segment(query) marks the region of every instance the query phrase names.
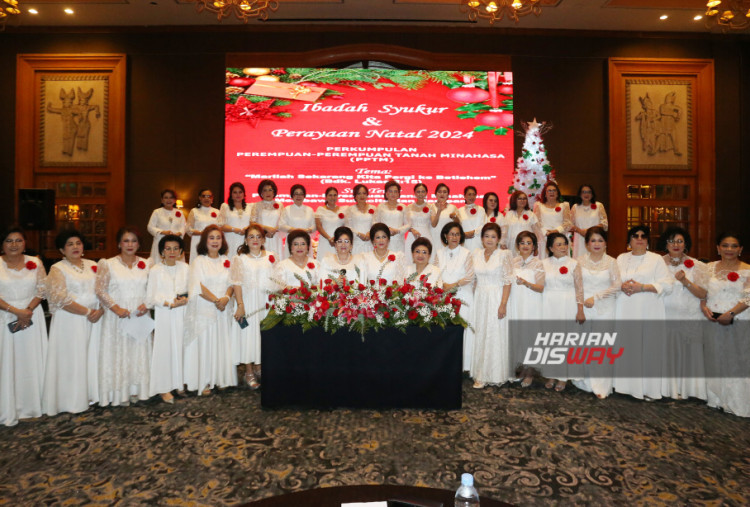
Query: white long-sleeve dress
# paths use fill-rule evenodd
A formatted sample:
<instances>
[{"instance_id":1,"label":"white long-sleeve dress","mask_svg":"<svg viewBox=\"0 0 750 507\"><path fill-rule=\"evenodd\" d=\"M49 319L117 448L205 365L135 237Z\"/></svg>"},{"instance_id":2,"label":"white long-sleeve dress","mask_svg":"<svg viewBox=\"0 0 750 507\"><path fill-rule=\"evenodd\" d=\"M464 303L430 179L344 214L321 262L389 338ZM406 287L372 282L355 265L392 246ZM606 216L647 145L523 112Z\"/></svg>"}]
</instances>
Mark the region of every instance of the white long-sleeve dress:
<instances>
[{"instance_id":1,"label":"white long-sleeve dress","mask_svg":"<svg viewBox=\"0 0 750 507\"><path fill-rule=\"evenodd\" d=\"M554 230L567 235L572 226L570 215L570 208L567 202L558 203L553 207L549 207L538 201L534 205L534 212L539 223L539 257L544 260L548 255L546 247L547 230Z\"/></svg>"},{"instance_id":2,"label":"white long-sleeve dress","mask_svg":"<svg viewBox=\"0 0 750 507\"><path fill-rule=\"evenodd\" d=\"M93 260L82 259L83 265L81 269L64 259L52 266L46 280L47 298L53 316L50 326L44 387L43 410L46 415L54 415L61 412L80 413L89 408L88 349L93 335L98 342L102 324L102 318L96 323L91 323L85 315L79 315L66 311L63 307L75 303L90 309L96 309L100 306L95 291L95 285L97 265Z\"/></svg>"},{"instance_id":3,"label":"white long-sleeve dress","mask_svg":"<svg viewBox=\"0 0 750 507\"><path fill-rule=\"evenodd\" d=\"M346 218L346 207L340 207L335 211L329 209L324 205L317 207L314 218L320 220L322 227L329 236L333 239L335 230L344 225ZM335 252L335 247L331 246L327 239L321 233L319 236L316 258L322 259L327 255Z\"/></svg>"},{"instance_id":4,"label":"white long-sleeve dress","mask_svg":"<svg viewBox=\"0 0 750 507\"><path fill-rule=\"evenodd\" d=\"M539 238L539 223L535 214L528 210L520 214L513 210L508 210L505 214L501 228L502 232L501 245L509 250L514 258L519 255L516 245L516 239L519 234L524 231L529 231ZM539 244L539 250L545 249L544 244Z\"/></svg>"},{"instance_id":5,"label":"white long-sleeve dress","mask_svg":"<svg viewBox=\"0 0 750 507\"><path fill-rule=\"evenodd\" d=\"M154 310L155 324L151 362L150 385L150 396L183 389L183 346L185 311L186 305L169 309L169 306L177 297L188 293L188 284L189 268L186 263L178 261L174 266L159 264L152 267L150 271L147 287L147 305Z\"/></svg>"},{"instance_id":6,"label":"white long-sleeve dress","mask_svg":"<svg viewBox=\"0 0 750 507\"><path fill-rule=\"evenodd\" d=\"M734 324L725 326L709 322L706 327L705 343L707 367L714 373L707 379L707 400L710 407L718 407L742 417L750 417L750 378L738 376L736 372L747 372L747 365L750 354L750 337L747 332L750 308L734 316ZM750 305L750 269L741 269L735 272L719 269L718 262L708 264L707 270L709 278L706 288L708 292L706 304L710 311L724 314L739 303Z\"/></svg>"},{"instance_id":7,"label":"white long-sleeve dress","mask_svg":"<svg viewBox=\"0 0 750 507\"><path fill-rule=\"evenodd\" d=\"M231 284L230 279L231 262L224 254L212 259L207 255L200 255L190 263L188 285L189 301L187 305L184 338L184 382L190 391L198 391L199 396L205 388L236 386L237 382L236 368L233 358L233 336L231 332L234 311L232 299L222 312L212 303L201 296L201 284L217 298L224 297Z\"/></svg>"},{"instance_id":8,"label":"white long-sleeve dress","mask_svg":"<svg viewBox=\"0 0 750 507\"><path fill-rule=\"evenodd\" d=\"M147 227L148 232L153 236L150 259L154 263L159 263L161 259L158 252L158 246L159 242L164 236L163 231L172 231L181 237L185 235L187 228L187 222L184 214L181 210L174 208L171 210L162 207L154 210L149 220Z\"/></svg>"},{"instance_id":9,"label":"white long-sleeve dress","mask_svg":"<svg viewBox=\"0 0 750 507\"><path fill-rule=\"evenodd\" d=\"M264 250L262 255L257 258L250 254L237 255L233 262L230 275L230 281L232 285L242 287L242 300L248 325L247 327L239 330L239 354L234 361L239 364L261 364L261 340L260 323L265 317L267 313L265 309L269 293L275 291L277 287L273 280L275 264L279 262L277 254L268 250Z\"/></svg>"},{"instance_id":10,"label":"white long-sleeve dress","mask_svg":"<svg viewBox=\"0 0 750 507\"><path fill-rule=\"evenodd\" d=\"M432 258L434 259L437 252L447 247L442 242L440 235L443 228L447 223L455 221L449 216L453 214L457 214L458 210L456 206L450 203L448 203L446 207L439 216L437 224L435 227L431 227L432 240L433 246L433 253ZM435 212L437 215L437 206Z\"/></svg>"},{"instance_id":11,"label":"white long-sleeve dress","mask_svg":"<svg viewBox=\"0 0 750 507\"><path fill-rule=\"evenodd\" d=\"M666 334L664 296L671 292L673 279L661 256L651 252L639 255L628 252L618 256L617 263L623 283L632 280L646 285L652 284L658 292L641 292L628 296L621 291L617 294L615 315L619 325L624 322L630 330L631 335L639 325L642 329L639 337L630 340L626 343L633 351L628 350L628 354L632 361L626 361L621 358L614 364L614 388L617 392L630 395L639 399L647 398L656 399L661 397L662 382L665 354L665 342L664 338Z\"/></svg>"},{"instance_id":12,"label":"white long-sleeve dress","mask_svg":"<svg viewBox=\"0 0 750 507\"><path fill-rule=\"evenodd\" d=\"M538 257L530 256L525 259L519 255L512 260L513 266L514 282L508 303L509 324L511 331L511 349L510 353L513 365L520 366L525 359L526 347L521 337L512 333L520 333L522 329L531 328L529 323L542 318L542 293L534 291L528 287L517 283L517 279L521 278L531 284L545 286L545 272L542 262Z\"/></svg>"},{"instance_id":13,"label":"white long-sleeve dress","mask_svg":"<svg viewBox=\"0 0 750 507\"><path fill-rule=\"evenodd\" d=\"M508 321L507 314L503 319L498 318L498 309L502 300L504 286L511 286L514 280L512 260L509 252L497 248L486 261L484 249L477 249L472 252L476 284L474 293L473 318L475 333L471 375L478 382L494 384L501 384L512 379L514 375L510 354Z\"/></svg>"},{"instance_id":14,"label":"white long-sleeve dress","mask_svg":"<svg viewBox=\"0 0 750 507\"><path fill-rule=\"evenodd\" d=\"M416 238L410 229L415 229L420 235L420 237L424 237L433 243L433 253L435 248L432 236L431 227L431 217L435 210L434 204L430 203L426 203L419 205L413 203L406 208L406 218L409 230L406 236L404 252L407 257L411 256L411 247Z\"/></svg>"},{"instance_id":15,"label":"white long-sleeve dress","mask_svg":"<svg viewBox=\"0 0 750 507\"><path fill-rule=\"evenodd\" d=\"M472 253L461 245L453 249L446 247L433 254L436 264L440 270L443 284L452 284L466 278L470 283L458 287L455 297L463 302L459 312L460 316L470 324L464 331L463 366L464 371L469 371L472 363L474 342L473 319L473 281L475 276Z\"/></svg>"},{"instance_id":16,"label":"white long-sleeve dress","mask_svg":"<svg viewBox=\"0 0 750 507\"><path fill-rule=\"evenodd\" d=\"M129 318L151 319L148 314L136 318L137 308L146 302L146 293L149 269L149 263L144 259L137 257L130 268L120 259L120 255L112 258L100 260L97 271L96 292L102 307L107 310L102 318L102 328L99 346L97 367L98 373L98 395L95 399L101 406L127 404L131 395L136 395L141 401L149 398L150 363L152 347L152 336L132 336L123 329L124 319L119 318L111 309L115 304L131 313Z\"/></svg>"},{"instance_id":17,"label":"white long-sleeve dress","mask_svg":"<svg viewBox=\"0 0 750 507\"><path fill-rule=\"evenodd\" d=\"M306 231L310 234L315 230L315 215L312 208L304 204L299 206L293 203L282 210L278 228L283 232L285 239L289 232L295 229L302 229ZM283 259L290 257L289 248L285 240L284 248L279 253ZM310 255L314 251L310 247Z\"/></svg>"},{"instance_id":18,"label":"white long-sleeve dress","mask_svg":"<svg viewBox=\"0 0 750 507\"><path fill-rule=\"evenodd\" d=\"M481 230L486 222L486 214L484 208L476 204L466 205L458 210L458 214L459 220L465 233L471 231L475 231L474 237L465 239L464 247L473 252L475 249L482 248L481 237Z\"/></svg>"},{"instance_id":19,"label":"white long-sleeve dress","mask_svg":"<svg viewBox=\"0 0 750 507\"><path fill-rule=\"evenodd\" d=\"M363 241L356 234L368 234L374 222L376 210L375 206L368 204L364 212L361 212L356 205L349 206L345 212L345 225L352 229L355 236L353 239L353 248L352 252L355 254L360 254L369 252L373 249L371 241Z\"/></svg>"},{"instance_id":20,"label":"white long-sleeve dress","mask_svg":"<svg viewBox=\"0 0 750 507\"><path fill-rule=\"evenodd\" d=\"M571 224L579 228L586 229L601 224L606 232L608 229L608 220L605 208L601 202L597 202L586 206L579 204L574 204L571 210ZM587 253L585 241L585 237L575 231L573 239L573 258L579 258Z\"/></svg>"},{"instance_id":21,"label":"white long-sleeve dress","mask_svg":"<svg viewBox=\"0 0 750 507\"><path fill-rule=\"evenodd\" d=\"M200 234L193 235L192 230L197 230L202 232L207 226L213 224L221 226L221 221L220 210L213 207L206 207L198 206L190 211L187 221L187 234L191 236L189 261L192 262L193 259L197 257L197 246L200 240Z\"/></svg>"},{"instance_id":22,"label":"white long-sleeve dress","mask_svg":"<svg viewBox=\"0 0 750 507\"><path fill-rule=\"evenodd\" d=\"M242 233L224 232L228 247L227 256L231 261L237 254L237 250L244 242L244 231L253 219L253 214L254 208L252 204L246 204L244 209L235 208L231 210L228 203L222 203L220 209L220 221L223 225L227 225L231 227L241 229Z\"/></svg>"},{"instance_id":23,"label":"white long-sleeve dress","mask_svg":"<svg viewBox=\"0 0 750 507\"><path fill-rule=\"evenodd\" d=\"M0 332L1 345L0 354L0 425L13 426L21 419L38 417L42 416L42 400L47 350L47 328L42 308L39 304L33 312L32 325L25 329L12 334L7 326L18 318L13 314L3 310ZM45 270L40 260L36 257L24 256L24 266L19 270L9 269L4 261L0 257L0 297L7 303L16 308L26 308L35 297L45 297ZM33 264L33 269L28 268Z\"/></svg>"},{"instance_id":24,"label":"white long-sleeve dress","mask_svg":"<svg viewBox=\"0 0 750 507\"><path fill-rule=\"evenodd\" d=\"M397 231L390 239L389 249L398 252L405 253L405 234L409 227L406 217L406 206L399 202L392 210L389 206L388 202L383 202L376 208L374 223L383 223L389 227Z\"/></svg>"},{"instance_id":25,"label":"white long-sleeve dress","mask_svg":"<svg viewBox=\"0 0 750 507\"><path fill-rule=\"evenodd\" d=\"M272 201L260 201L253 204L253 216L258 223L264 226L271 227L278 229L280 220L284 207L282 203L273 199ZM281 255L283 246L284 232L278 231L272 238L266 237L264 244L266 249Z\"/></svg>"}]
</instances>

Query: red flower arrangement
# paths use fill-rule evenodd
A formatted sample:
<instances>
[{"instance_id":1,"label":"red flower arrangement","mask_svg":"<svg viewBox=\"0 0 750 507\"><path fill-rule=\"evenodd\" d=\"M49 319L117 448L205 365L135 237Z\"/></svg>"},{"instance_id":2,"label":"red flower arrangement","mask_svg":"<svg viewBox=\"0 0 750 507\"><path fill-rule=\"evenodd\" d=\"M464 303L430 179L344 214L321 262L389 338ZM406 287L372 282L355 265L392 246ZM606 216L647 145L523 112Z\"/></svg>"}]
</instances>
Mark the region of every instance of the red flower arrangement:
<instances>
[{"instance_id":1,"label":"red flower arrangement","mask_svg":"<svg viewBox=\"0 0 750 507\"><path fill-rule=\"evenodd\" d=\"M315 267L315 264L313 262L309 262L307 265L307 268L312 269L316 268Z\"/></svg>"},{"instance_id":2,"label":"red flower arrangement","mask_svg":"<svg viewBox=\"0 0 750 507\"><path fill-rule=\"evenodd\" d=\"M213 218L216 218L217 216L216 212L211 212L211 215L209 215Z\"/></svg>"},{"instance_id":3,"label":"red flower arrangement","mask_svg":"<svg viewBox=\"0 0 750 507\"><path fill-rule=\"evenodd\" d=\"M32 261L27 261L25 265L26 269L31 270L33 270L37 268L37 264Z\"/></svg>"},{"instance_id":4,"label":"red flower arrangement","mask_svg":"<svg viewBox=\"0 0 750 507\"><path fill-rule=\"evenodd\" d=\"M274 210L275 209L279 209L279 207L280 207L278 203L275 202L273 205Z\"/></svg>"},{"instance_id":5,"label":"red flower arrangement","mask_svg":"<svg viewBox=\"0 0 750 507\"><path fill-rule=\"evenodd\" d=\"M180 211L176 211L175 214L176 217L178 218L182 216L181 212Z\"/></svg>"},{"instance_id":6,"label":"red flower arrangement","mask_svg":"<svg viewBox=\"0 0 750 507\"><path fill-rule=\"evenodd\" d=\"M591 205L591 209L593 210L597 209L597 205L596 203L592 203Z\"/></svg>"},{"instance_id":7,"label":"red flower arrangement","mask_svg":"<svg viewBox=\"0 0 750 507\"><path fill-rule=\"evenodd\" d=\"M269 255L268 257L268 261L273 264L274 262L275 264L275 257L273 255Z\"/></svg>"},{"instance_id":8,"label":"red flower arrangement","mask_svg":"<svg viewBox=\"0 0 750 507\"><path fill-rule=\"evenodd\" d=\"M396 256L394 254L390 254L388 257L388 259L390 262L394 262L396 260Z\"/></svg>"},{"instance_id":9,"label":"red flower arrangement","mask_svg":"<svg viewBox=\"0 0 750 507\"><path fill-rule=\"evenodd\" d=\"M566 266L562 266L561 268L560 266L559 272L564 275L568 273L568 268Z\"/></svg>"},{"instance_id":10,"label":"red flower arrangement","mask_svg":"<svg viewBox=\"0 0 750 507\"><path fill-rule=\"evenodd\" d=\"M472 208L470 211L471 216L472 215L475 215L477 212L476 208Z\"/></svg>"},{"instance_id":11,"label":"red flower arrangement","mask_svg":"<svg viewBox=\"0 0 750 507\"><path fill-rule=\"evenodd\" d=\"M338 216L339 219L344 219L345 217L344 213L339 213Z\"/></svg>"},{"instance_id":12,"label":"red flower arrangement","mask_svg":"<svg viewBox=\"0 0 750 507\"><path fill-rule=\"evenodd\" d=\"M735 282L739 280L739 274L735 272L731 272L727 275L727 279L732 282Z\"/></svg>"},{"instance_id":13,"label":"red flower arrangement","mask_svg":"<svg viewBox=\"0 0 750 507\"><path fill-rule=\"evenodd\" d=\"M423 207L422 211L425 213L429 213L429 207L425 206L426 207Z\"/></svg>"},{"instance_id":14,"label":"red flower arrangement","mask_svg":"<svg viewBox=\"0 0 750 507\"><path fill-rule=\"evenodd\" d=\"M137 267L142 270L146 268L146 263L142 260L137 263Z\"/></svg>"},{"instance_id":15,"label":"red flower arrangement","mask_svg":"<svg viewBox=\"0 0 750 507\"><path fill-rule=\"evenodd\" d=\"M557 206L555 209L555 211L559 213L562 209L560 206Z\"/></svg>"},{"instance_id":16,"label":"red flower arrangement","mask_svg":"<svg viewBox=\"0 0 750 507\"><path fill-rule=\"evenodd\" d=\"M686 259L684 262L685 267L690 268L694 267L694 261L691 259Z\"/></svg>"},{"instance_id":17,"label":"red flower arrangement","mask_svg":"<svg viewBox=\"0 0 750 507\"><path fill-rule=\"evenodd\" d=\"M223 266L226 268L230 268L231 264L231 263L228 259L224 261Z\"/></svg>"},{"instance_id":18,"label":"red flower arrangement","mask_svg":"<svg viewBox=\"0 0 750 507\"><path fill-rule=\"evenodd\" d=\"M368 212L369 214L373 214L375 213L374 209L370 208L369 210L368 208Z\"/></svg>"},{"instance_id":19,"label":"red flower arrangement","mask_svg":"<svg viewBox=\"0 0 750 507\"><path fill-rule=\"evenodd\" d=\"M400 205L396 207L397 211L403 211L403 206Z\"/></svg>"},{"instance_id":20,"label":"red flower arrangement","mask_svg":"<svg viewBox=\"0 0 750 507\"><path fill-rule=\"evenodd\" d=\"M96 265L92 265L91 268L94 273L98 273L97 272L98 267Z\"/></svg>"}]
</instances>

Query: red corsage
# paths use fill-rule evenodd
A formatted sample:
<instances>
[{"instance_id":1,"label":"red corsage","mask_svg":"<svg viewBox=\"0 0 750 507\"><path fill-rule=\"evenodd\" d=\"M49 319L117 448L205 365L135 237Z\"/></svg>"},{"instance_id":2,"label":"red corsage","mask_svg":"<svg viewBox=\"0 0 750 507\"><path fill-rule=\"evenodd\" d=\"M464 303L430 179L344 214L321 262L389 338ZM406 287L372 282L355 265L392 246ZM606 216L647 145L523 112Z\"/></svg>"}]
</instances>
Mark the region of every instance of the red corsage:
<instances>
[{"instance_id":1,"label":"red corsage","mask_svg":"<svg viewBox=\"0 0 750 507\"><path fill-rule=\"evenodd\" d=\"M231 264L229 260L228 259L224 261L223 266L226 268L230 268Z\"/></svg>"},{"instance_id":2,"label":"red corsage","mask_svg":"<svg viewBox=\"0 0 750 507\"><path fill-rule=\"evenodd\" d=\"M525 220L528 220L529 218L527 214L525 214L521 217Z\"/></svg>"},{"instance_id":3,"label":"red corsage","mask_svg":"<svg viewBox=\"0 0 750 507\"><path fill-rule=\"evenodd\" d=\"M211 212L211 216L212 218L216 218L217 216L216 212Z\"/></svg>"},{"instance_id":4,"label":"red corsage","mask_svg":"<svg viewBox=\"0 0 750 507\"><path fill-rule=\"evenodd\" d=\"M561 268L560 266L559 272L564 275L568 273L568 268L566 266L562 266Z\"/></svg>"},{"instance_id":5,"label":"red corsage","mask_svg":"<svg viewBox=\"0 0 750 507\"><path fill-rule=\"evenodd\" d=\"M491 217L489 221L492 223L496 223L496 217L492 216L494 217Z\"/></svg>"},{"instance_id":6,"label":"red corsage","mask_svg":"<svg viewBox=\"0 0 750 507\"><path fill-rule=\"evenodd\" d=\"M727 279L732 282L735 282L739 280L739 274L735 272L731 272L727 275Z\"/></svg>"},{"instance_id":7,"label":"red corsage","mask_svg":"<svg viewBox=\"0 0 750 507\"><path fill-rule=\"evenodd\" d=\"M394 262L396 260L396 256L394 254L390 254L388 257L388 260L392 262Z\"/></svg>"},{"instance_id":8,"label":"red corsage","mask_svg":"<svg viewBox=\"0 0 750 507\"><path fill-rule=\"evenodd\" d=\"M137 267L142 270L146 268L146 263L142 260L137 263Z\"/></svg>"},{"instance_id":9,"label":"red corsage","mask_svg":"<svg viewBox=\"0 0 750 507\"><path fill-rule=\"evenodd\" d=\"M178 218L182 216L181 212L180 211L176 211L175 214L176 217Z\"/></svg>"},{"instance_id":10,"label":"red corsage","mask_svg":"<svg viewBox=\"0 0 750 507\"><path fill-rule=\"evenodd\" d=\"M307 265L307 268L312 269L316 268L315 267L315 264L311 262L310 261Z\"/></svg>"},{"instance_id":11,"label":"red corsage","mask_svg":"<svg viewBox=\"0 0 750 507\"><path fill-rule=\"evenodd\" d=\"M475 215L477 212L476 208L472 208L470 211L471 216L472 215Z\"/></svg>"},{"instance_id":12,"label":"red corsage","mask_svg":"<svg viewBox=\"0 0 750 507\"><path fill-rule=\"evenodd\" d=\"M268 257L268 261L273 264L274 262L275 264L275 257L273 255L269 255Z\"/></svg>"},{"instance_id":13,"label":"red corsage","mask_svg":"<svg viewBox=\"0 0 750 507\"><path fill-rule=\"evenodd\" d=\"M91 268L94 273L96 273L98 268L97 265L92 265Z\"/></svg>"},{"instance_id":14,"label":"red corsage","mask_svg":"<svg viewBox=\"0 0 750 507\"><path fill-rule=\"evenodd\" d=\"M690 268L694 267L694 261L691 259L686 259L684 262L685 267Z\"/></svg>"},{"instance_id":15,"label":"red corsage","mask_svg":"<svg viewBox=\"0 0 750 507\"><path fill-rule=\"evenodd\" d=\"M403 211L403 207L400 205L396 207L397 211Z\"/></svg>"},{"instance_id":16,"label":"red corsage","mask_svg":"<svg viewBox=\"0 0 750 507\"><path fill-rule=\"evenodd\" d=\"M422 211L425 213L429 213L429 207L425 206L426 207L423 207Z\"/></svg>"},{"instance_id":17,"label":"red corsage","mask_svg":"<svg viewBox=\"0 0 750 507\"><path fill-rule=\"evenodd\" d=\"M345 217L344 213L339 213L338 216L339 219L344 219Z\"/></svg>"},{"instance_id":18,"label":"red corsage","mask_svg":"<svg viewBox=\"0 0 750 507\"><path fill-rule=\"evenodd\" d=\"M368 211L369 214L373 214L375 213L374 209L370 208Z\"/></svg>"},{"instance_id":19,"label":"red corsage","mask_svg":"<svg viewBox=\"0 0 750 507\"><path fill-rule=\"evenodd\" d=\"M279 209L279 205L278 203L274 203L273 206L274 209Z\"/></svg>"},{"instance_id":20,"label":"red corsage","mask_svg":"<svg viewBox=\"0 0 750 507\"><path fill-rule=\"evenodd\" d=\"M25 265L26 269L31 270L33 270L37 268L37 264L32 261L27 261Z\"/></svg>"},{"instance_id":21,"label":"red corsage","mask_svg":"<svg viewBox=\"0 0 750 507\"><path fill-rule=\"evenodd\" d=\"M592 203L591 205L591 209L593 210L597 209L597 207L596 203Z\"/></svg>"},{"instance_id":22,"label":"red corsage","mask_svg":"<svg viewBox=\"0 0 750 507\"><path fill-rule=\"evenodd\" d=\"M556 212L559 212L563 209L559 206L558 205L555 209Z\"/></svg>"}]
</instances>

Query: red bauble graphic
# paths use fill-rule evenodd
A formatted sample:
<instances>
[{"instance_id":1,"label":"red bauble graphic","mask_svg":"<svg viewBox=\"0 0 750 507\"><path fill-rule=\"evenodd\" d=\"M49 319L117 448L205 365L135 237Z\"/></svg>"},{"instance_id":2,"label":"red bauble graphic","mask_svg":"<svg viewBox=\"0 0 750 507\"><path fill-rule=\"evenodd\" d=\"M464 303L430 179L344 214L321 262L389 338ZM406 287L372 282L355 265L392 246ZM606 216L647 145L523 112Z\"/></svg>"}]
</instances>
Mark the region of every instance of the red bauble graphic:
<instances>
[{"instance_id":1,"label":"red bauble graphic","mask_svg":"<svg viewBox=\"0 0 750 507\"><path fill-rule=\"evenodd\" d=\"M494 127L506 127L513 124L513 116L512 112L503 111L499 109L495 110L493 109L488 112L477 115L475 119L479 124Z\"/></svg>"},{"instance_id":2,"label":"red bauble graphic","mask_svg":"<svg viewBox=\"0 0 750 507\"><path fill-rule=\"evenodd\" d=\"M256 80L253 78L241 78L237 77L239 78L234 78L230 80L228 84L231 86L243 87L250 86L255 83Z\"/></svg>"},{"instance_id":3,"label":"red bauble graphic","mask_svg":"<svg viewBox=\"0 0 750 507\"><path fill-rule=\"evenodd\" d=\"M485 101L491 96L487 91L477 88L472 83L461 86L462 87L449 90L446 95L450 100L461 103L477 103Z\"/></svg>"},{"instance_id":4,"label":"red bauble graphic","mask_svg":"<svg viewBox=\"0 0 750 507\"><path fill-rule=\"evenodd\" d=\"M507 95L509 96L513 94L513 89L512 85L502 85L497 88L497 89L500 94Z\"/></svg>"}]
</instances>

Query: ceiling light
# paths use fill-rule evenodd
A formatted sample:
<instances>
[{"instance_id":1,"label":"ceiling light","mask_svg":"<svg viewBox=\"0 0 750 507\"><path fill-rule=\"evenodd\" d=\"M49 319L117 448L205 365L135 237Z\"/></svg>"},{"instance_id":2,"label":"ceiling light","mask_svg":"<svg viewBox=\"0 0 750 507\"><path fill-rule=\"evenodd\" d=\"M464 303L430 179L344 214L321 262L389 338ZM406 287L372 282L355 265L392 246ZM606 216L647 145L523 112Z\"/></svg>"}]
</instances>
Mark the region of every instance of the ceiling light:
<instances>
[{"instance_id":1,"label":"ceiling light","mask_svg":"<svg viewBox=\"0 0 750 507\"><path fill-rule=\"evenodd\" d=\"M699 14L700 15L696 15L693 19L696 21L700 21L699 20L703 19L703 16Z\"/></svg>"},{"instance_id":2,"label":"ceiling light","mask_svg":"<svg viewBox=\"0 0 750 507\"><path fill-rule=\"evenodd\" d=\"M73 9L69 8L65 8L64 11L66 14L70 15L74 14L74 13Z\"/></svg>"},{"instance_id":3,"label":"ceiling light","mask_svg":"<svg viewBox=\"0 0 750 507\"><path fill-rule=\"evenodd\" d=\"M661 20L665 20L668 19L668 15L664 14L666 15L661 15L659 19Z\"/></svg>"},{"instance_id":4,"label":"ceiling light","mask_svg":"<svg viewBox=\"0 0 750 507\"><path fill-rule=\"evenodd\" d=\"M275 12L278 8L278 4L277 0L187 0L197 4L197 11L200 13L206 10L217 15L219 21L233 14L239 19L246 23L250 19L268 20L268 11Z\"/></svg>"},{"instance_id":5,"label":"ceiling light","mask_svg":"<svg viewBox=\"0 0 750 507\"><path fill-rule=\"evenodd\" d=\"M469 21L476 22L479 18L488 19L491 25L496 21L506 18L514 21L518 24L519 18L531 14L538 16L541 14L541 0L461 0L460 5L461 12L467 13Z\"/></svg>"},{"instance_id":6,"label":"ceiling light","mask_svg":"<svg viewBox=\"0 0 750 507\"><path fill-rule=\"evenodd\" d=\"M34 8L29 8L28 11L30 14L34 15L38 14L38 10Z\"/></svg>"},{"instance_id":7,"label":"ceiling light","mask_svg":"<svg viewBox=\"0 0 750 507\"><path fill-rule=\"evenodd\" d=\"M707 9L704 20L707 29L711 29L718 26L724 33L730 30L736 30L741 31L750 28L750 0L709 0L706 5Z\"/></svg>"}]
</instances>

